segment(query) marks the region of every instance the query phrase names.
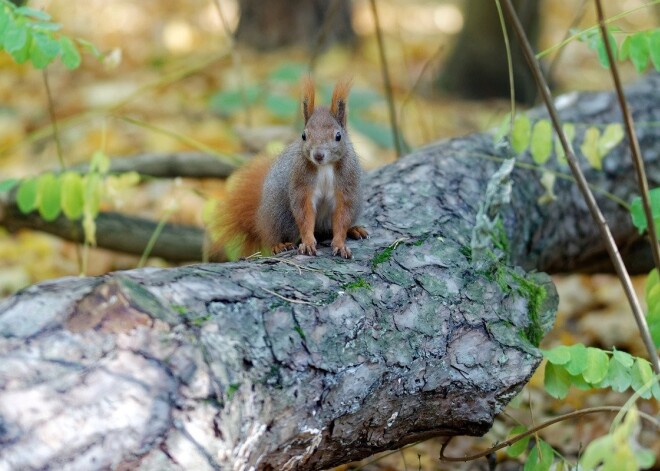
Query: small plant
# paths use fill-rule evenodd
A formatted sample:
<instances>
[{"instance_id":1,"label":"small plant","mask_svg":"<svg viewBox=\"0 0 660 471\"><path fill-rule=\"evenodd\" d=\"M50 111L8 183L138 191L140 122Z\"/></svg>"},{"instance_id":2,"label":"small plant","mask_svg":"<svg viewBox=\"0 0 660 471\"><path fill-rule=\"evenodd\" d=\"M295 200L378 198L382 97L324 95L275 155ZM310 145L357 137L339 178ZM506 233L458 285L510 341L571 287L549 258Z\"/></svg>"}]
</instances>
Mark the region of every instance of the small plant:
<instances>
[{"instance_id":1,"label":"small plant","mask_svg":"<svg viewBox=\"0 0 660 471\"><path fill-rule=\"evenodd\" d=\"M17 6L7 0L0 0L0 47L12 57L16 63L21 64L30 61L36 69L43 69L51 63L59 56L63 64L69 69L77 69L81 63L81 57L78 46L82 46L94 54L97 58L101 56L97 49L90 43L81 39L74 40L59 32L61 25L52 21L51 17L47 12L24 6Z\"/></svg>"}]
</instances>

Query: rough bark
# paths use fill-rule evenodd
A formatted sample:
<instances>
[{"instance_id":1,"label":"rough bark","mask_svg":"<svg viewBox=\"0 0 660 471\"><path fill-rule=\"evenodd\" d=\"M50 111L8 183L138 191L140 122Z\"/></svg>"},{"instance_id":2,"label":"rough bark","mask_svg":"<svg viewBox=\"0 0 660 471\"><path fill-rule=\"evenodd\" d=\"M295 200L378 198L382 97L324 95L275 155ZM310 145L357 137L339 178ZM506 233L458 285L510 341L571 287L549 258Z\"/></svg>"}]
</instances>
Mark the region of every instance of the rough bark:
<instances>
[{"instance_id":1,"label":"rough bark","mask_svg":"<svg viewBox=\"0 0 660 471\"><path fill-rule=\"evenodd\" d=\"M227 264L207 264L174 269L141 269L92 278L66 278L30 287L0 304L0 469L68 468L75 469L322 469L431 436L485 433L496 415L523 386L541 359L533 342L551 327L557 299L549 276L514 267L558 266L566 268L569 256L586 263L602 249L583 203L570 183L558 183L559 200L547 206L537 203L543 190L534 173L519 167L512 172L512 203L500 210L507 237L494 235L511 260L479 258L470 249L475 220L486 187L506 150L493 148L491 136L473 136L433 145L369 175L366 187L367 205L363 220L373 233L370 240L352 243L354 260L332 258L326 246L317 258L289 255ZM658 121L658 77L651 77L628 92L638 122L652 187L660 184L660 146L656 127L643 124ZM588 173L595 185L626 199L635 191L627 153L622 145L605 160L605 171ZM619 119L611 94L582 94L563 112L581 125ZM633 243L635 237L623 210L601 198L605 214L614 224L615 235Z\"/></svg>"}]
</instances>

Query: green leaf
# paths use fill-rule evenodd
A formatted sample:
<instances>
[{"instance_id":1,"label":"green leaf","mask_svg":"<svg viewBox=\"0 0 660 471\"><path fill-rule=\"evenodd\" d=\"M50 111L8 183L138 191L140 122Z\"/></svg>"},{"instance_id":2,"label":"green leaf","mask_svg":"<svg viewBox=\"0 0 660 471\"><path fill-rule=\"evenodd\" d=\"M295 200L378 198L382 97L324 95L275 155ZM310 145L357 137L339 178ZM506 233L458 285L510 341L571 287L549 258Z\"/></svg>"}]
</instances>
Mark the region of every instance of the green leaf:
<instances>
[{"instance_id":1,"label":"green leaf","mask_svg":"<svg viewBox=\"0 0 660 471\"><path fill-rule=\"evenodd\" d=\"M97 60L101 60L103 57L103 55L94 44L86 40L80 38L76 38L76 42L77 42L85 49L93 55Z\"/></svg>"},{"instance_id":2,"label":"green leaf","mask_svg":"<svg viewBox=\"0 0 660 471\"><path fill-rule=\"evenodd\" d=\"M31 34L28 34L27 39L25 43L22 48L16 50L11 52L11 56L12 56L16 63L21 64L25 63L29 58L29 51L31 46L32 40Z\"/></svg>"},{"instance_id":3,"label":"green leaf","mask_svg":"<svg viewBox=\"0 0 660 471\"><path fill-rule=\"evenodd\" d=\"M11 191L20 181L20 180L14 178L10 178L10 179L1 180L0 183L0 193L3 193Z\"/></svg>"},{"instance_id":4,"label":"green leaf","mask_svg":"<svg viewBox=\"0 0 660 471\"><path fill-rule=\"evenodd\" d=\"M570 346L571 360L566 364L566 368L567 372L571 375L580 375L587 367L587 348L583 344L579 343Z\"/></svg>"},{"instance_id":5,"label":"green leaf","mask_svg":"<svg viewBox=\"0 0 660 471\"><path fill-rule=\"evenodd\" d=\"M652 339L656 348L660 348L660 305L656 304L653 306L649 305L649 310L646 316L646 319ZM660 286L658 286L656 290L660 294Z\"/></svg>"},{"instance_id":6,"label":"green leaf","mask_svg":"<svg viewBox=\"0 0 660 471\"><path fill-rule=\"evenodd\" d=\"M103 181L99 174L94 173L86 175L83 179L85 191L84 196L84 207L83 212L95 218L99 213L103 187Z\"/></svg>"},{"instance_id":7,"label":"green leaf","mask_svg":"<svg viewBox=\"0 0 660 471\"><path fill-rule=\"evenodd\" d=\"M297 83L304 73L307 67L304 63L290 62L283 64L269 74L267 78L271 81L277 81L291 83Z\"/></svg>"},{"instance_id":8,"label":"green leaf","mask_svg":"<svg viewBox=\"0 0 660 471\"><path fill-rule=\"evenodd\" d=\"M61 203L62 209L66 217L70 220L76 220L80 218L83 213L84 201L84 194L85 190L83 177L77 173L73 172L66 172L61 177Z\"/></svg>"},{"instance_id":9,"label":"green leaf","mask_svg":"<svg viewBox=\"0 0 660 471\"><path fill-rule=\"evenodd\" d=\"M511 135L511 143L513 150L517 153L521 153L525 151L529 145L531 137L531 130L532 128L530 119L525 114L520 114L515 118Z\"/></svg>"},{"instance_id":10,"label":"green leaf","mask_svg":"<svg viewBox=\"0 0 660 471\"><path fill-rule=\"evenodd\" d=\"M61 58L62 62L67 69L71 70L75 69L79 67L81 63L81 57L79 52L77 48L71 39L63 35L59 40L61 52Z\"/></svg>"},{"instance_id":11,"label":"green leaf","mask_svg":"<svg viewBox=\"0 0 660 471\"><path fill-rule=\"evenodd\" d=\"M641 197L635 197L631 203L630 210L633 224L639 231L641 235L647 228L647 222L642 202ZM652 215L656 227L660 227L660 187L649 190L649 197Z\"/></svg>"},{"instance_id":12,"label":"green leaf","mask_svg":"<svg viewBox=\"0 0 660 471\"><path fill-rule=\"evenodd\" d=\"M634 33L630 38L630 58L637 72L640 73L646 69L649 58L649 41L646 32Z\"/></svg>"},{"instance_id":13,"label":"green leaf","mask_svg":"<svg viewBox=\"0 0 660 471\"><path fill-rule=\"evenodd\" d=\"M15 9L15 13L19 14L23 16L30 17L43 21L49 21L52 17L46 12L41 10L37 10L26 6L22 6Z\"/></svg>"},{"instance_id":14,"label":"green leaf","mask_svg":"<svg viewBox=\"0 0 660 471\"><path fill-rule=\"evenodd\" d=\"M595 49L596 49L599 61L602 66L609 69L609 60L605 46L604 40L601 35L599 35L597 44ZM608 28L607 33L610 45L612 50L613 56L616 61L617 58L617 43L615 38L611 31Z\"/></svg>"},{"instance_id":15,"label":"green leaf","mask_svg":"<svg viewBox=\"0 0 660 471\"><path fill-rule=\"evenodd\" d=\"M653 64L656 70L660 72L660 29L656 29L650 33L649 38L649 45L650 57Z\"/></svg>"},{"instance_id":16,"label":"green leaf","mask_svg":"<svg viewBox=\"0 0 660 471\"><path fill-rule=\"evenodd\" d=\"M29 178L31 179L23 180L20 184L16 196L17 205L19 209L23 214L27 214L38 207L38 182L36 178Z\"/></svg>"},{"instance_id":17,"label":"green leaf","mask_svg":"<svg viewBox=\"0 0 660 471\"><path fill-rule=\"evenodd\" d=\"M632 367L635 358L631 355L629 353L614 349L613 352L613 357L622 365L626 368Z\"/></svg>"},{"instance_id":18,"label":"green leaf","mask_svg":"<svg viewBox=\"0 0 660 471\"><path fill-rule=\"evenodd\" d=\"M93 154L90 165L90 173L99 172L97 173L103 174L107 173L109 169L110 165L110 161L107 155L101 150L97 150Z\"/></svg>"},{"instance_id":19,"label":"green leaf","mask_svg":"<svg viewBox=\"0 0 660 471\"><path fill-rule=\"evenodd\" d=\"M586 470L594 470L596 466L605 461L608 461L612 455L616 447L613 435L609 434L595 439L587 446L580 461L580 469Z\"/></svg>"},{"instance_id":20,"label":"green leaf","mask_svg":"<svg viewBox=\"0 0 660 471\"><path fill-rule=\"evenodd\" d=\"M592 384L596 384L602 381L607 375L609 364L609 357L606 352L600 349L592 347L587 347L587 366L582 374L586 382Z\"/></svg>"},{"instance_id":21,"label":"green leaf","mask_svg":"<svg viewBox=\"0 0 660 471\"><path fill-rule=\"evenodd\" d=\"M594 388L594 385L587 383L582 374L577 375L569 375L569 381L572 386L582 390L590 390Z\"/></svg>"},{"instance_id":22,"label":"green leaf","mask_svg":"<svg viewBox=\"0 0 660 471\"><path fill-rule=\"evenodd\" d=\"M570 360L571 356L569 347L565 345L561 345L548 350L541 350L545 358L550 362L556 365L565 365Z\"/></svg>"},{"instance_id":23,"label":"green leaf","mask_svg":"<svg viewBox=\"0 0 660 471\"><path fill-rule=\"evenodd\" d=\"M630 56L630 44L631 36L626 36L623 41L620 47L619 52L619 61L623 61L629 58Z\"/></svg>"},{"instance_id":24,"label":"green leaf","mask_svg":"<svg viewBox=\"0 0 660 471\"><path fill-rule=\"evenodd\" d=\"M540 181L545 191L537 200L539 204L548 204L556 200L558 198L554 192L554 187L556 179L556 175L548 170L544 170L540 178Z\"/></svg>"},{"instance_id":25,"label":"green leaf","mask_svg":"<svg viewBox=\"0 0 660 471\"><path fill-rule=\"evenodd\" d=\"M244 93L240 90L236 90L220 91L212 96L209 103L212 110L217 113L223 116L230 116L245 109L245 107L250 105L256 102L262 91L260 87L255 85L256 86L250 86L245 89Z\"/></svg>"},{"instance_id":26,"label":"green leaf","mask_svg":"<svg viewBox=\"0 0 660 471\"><path fill-rule=\"evenodd\" d=\"M4 7L0 6L0 46L4 45L4 40L5 32L9 23L10 18L9 15Z\"/></svg>"},{"instance_id":27,"label":"green leaf","mask_svg":"<svg viewBox=\"0 0 660 471\"><path fill-rule=\"evenodd\" d=\"M660 276L657 268L654 268L649 274L646 280L645 285L645 296L648 298L650 291L656 286L660 284Z\"/></svg>"},{"instance_id":28,"label":"green leaf","mask_svg":"<svg viewBox=\"0 0 660 471\"><path fill-rule=\"evenodd\" d=\"M267 96L265 104L267 109L275 116L282 119L292 119L297 114L299 104L297 100L284 95L271 94Z\"/></svg>"},{"instance_id":29,"label":"green leaf","mask_svg":"<svg viewBox=\"0 0 660 471\"><path fill-rule=\"evenodd\" d=\"M60 50L59 42L53 39L50 35L43 33L34 33L29 53L32 64L37 69L42 69L49 65L58 54Z\"/></svg>"},{"instance_id":30,"label":"green leaf","mask_svg":"<svg viewBox=\"0 0 660 471\"><path fill-rule=\"evenodd\" d=\"M572 143L575 137L575 127L573 123L563 123L562 129L566 137L569 146L572 152ZM559 137L555 135L555 147L556 151L557 159L560 164L566 164L566 155L560 141Z\"/></svg>"},{"instance_id":31,"label":"green leaf","mask_svg":"<svg viewBox=\"0 0 660 471\"><path fill-rule=\"evenodd\" d=\"M653 451L645 449L636 449L635 452L635 458L637 462L639 469L648 469L652 467L655 463L655 454Z\"/></svg>"},{"instance_id":32,"label":"green leaf","mask_svg":"<svg viewBox=\"0 0 660 471\"><path fill-rule=\"evenodd\" d=\"M564 367L555 365L549 362L547 362L545 366L544 381L544 387L547 393L553 397L559 399L565 398L568 392L571 382L570 378Z\"/></svg>"},{"instance_id":33,"label":"green leaf","mask_svg":"<svg viewBox=\"0 0 660 471\"><path fill-rule=\"evenodd\" d=\"M57 23L49 22L38 22L30 21L28 23L31 28L38 31L51 33L49 32L59 31L61 28L61 24Z\"/></svg>"},{"instance_id":34,"label":"green leaf","mask_svg":"<svg viewBox=\"0 0 660 471\"><path fill-rule=\"evenodd\" d=\"M53 174L49 172L42 175L38 178L38 190L39 212L42 218L46 221L54 221L61 212L60 197L60 183L57 177Z\"/></svg>"},{"instance_id":35,"label":"green leaf","mask_svg":"<svg viewBox=\"0 0 660 471\"><path fill-rule=\"evenodd\" d=\"M524 438L507 447L506 451L507 455L511 457L515 457L519 456L526 451L531 435ZM511 430L506 438L508 439L521 434L527 431L527 427L523 425L518 425Z\"/></svg>"},{"instance_id":36,"label":"green leaf","mask_svg":"<svg viewBox=\"0 0 660 471\"><path fill-rule=\"evenodd\" d=\"M554 457L554 450L548 443L540 439L539 439L530 452L528 457L524 465L524 471L548 471L553 463Z\"/></svg>"},{"instance_id":37,"label":"green leaf","mask_svg":"<svg viewBox=\"0 0 660 471\"><path fill-rule=\"evenodd\" d=\"M616 356L610 361L607 374L607 383L615 392L623 392L629 388L631 384L631 380L630 367L632 363L628 366L621 362Z\"/></svg>"},{"instance_id":38,"label":"green leaf","mask_svg":"<svg viewBox=\"0 0 660 471\"><path fill-rule=\"evenodd\" d=\"M4 40L4 48L9 54L20 50L25 46L28 39L28 32L26 26L21 22L9 22L9 23L5 31Z\"/></svg>"},{"instance_id":39,"label":"green leaf","mask_svg":"<svg viewBox=\"0 0 660 471\"><path fill-rule=\"evenodd\" d=\"M376 91L366 88L357 87L350 92L350 106L352 110L363 110L368 108L377 103L383 102L384 98Z\"/></svg>"},{"instance_id":40,"label":"green leaf","mask_svg":"<svg viewBox=\"0 0 660 471\"><path fill-rule=\"evenodd\" d=\"M612 123L607 126L598 141L598 154L602 157L604 157L622 141L624 137L624 133L623 126L618 123Z\"/></svg>"},{"instance_id":41,"label":"green leaf","mask_svg":"<svg viewBox=\"0 0 660 471\"><path fill-rule=\"evenodd\" d=\"M641 358L637 358L631 370L631 384L634 390L638 391L654 378L651 366L647 360ZM648 400L652 394L650 388L640 394L641 397Z\"/></svg>"},{"instance_id":42,"label":"green leaf","mask_svg":"<svg viewBox=\"0 0 660 471\"><path fill-rule=\"evenodd\" d=\"M507 134L509 134L512 128L511 125L512 125L510 117L510 113L507 113L502 120L498 126L492 130L493 134L493 140L494 144L498 144Z\"/></svg>"},{"instance_id":43,"label":"green leaf","mask_svg":"<svg viewBox=\"0 0 660 471\"><path fill-rule=\"evenodd\" d=\"M552 152L552 126L549 120L543 119L536 122L533 128L531 139L530 149L533 160L540 165L544 164L549 158Z\"/></svg>"},{"instance_id":44,"label":"green leaf","mask_svg":"<svg viewBox=\"0 0 660 471\"><path fill-rule=\"evenodd\" d=\"M363 119L357 114L354 113L349 116L349 123L356 131L364 135L378 145L382 147L391 149L394 148L394 138L390 127L382 125L382 124L369 121Z\"/></svg>"},{"instance_id":45,"label":"green leaf","mask_svg":"<svg viewBox=\"0 0 660 471\"><path fill-rule=\"evenodd\" d=\"M96 245L95 232L96 230L95 219L99 212L103 186L101 177L99 173L90 173L84 177L84 185L85 189L83 211L83 229L86 242L92 245Z\"/></svg>"},{"instance_id":46,"label":"green leaf","mask_svg":"<svg viewBox=\"0 0 660 471\"><path fill-rule=\"evenodd\" d=\"M598 143L600 135L600 131L594 126L588 128L585 134L583 143L580 148L580 149L592 167L598 170L602 169L602 157L599 153L598 148Z\"/></svg>"}]
</instances>

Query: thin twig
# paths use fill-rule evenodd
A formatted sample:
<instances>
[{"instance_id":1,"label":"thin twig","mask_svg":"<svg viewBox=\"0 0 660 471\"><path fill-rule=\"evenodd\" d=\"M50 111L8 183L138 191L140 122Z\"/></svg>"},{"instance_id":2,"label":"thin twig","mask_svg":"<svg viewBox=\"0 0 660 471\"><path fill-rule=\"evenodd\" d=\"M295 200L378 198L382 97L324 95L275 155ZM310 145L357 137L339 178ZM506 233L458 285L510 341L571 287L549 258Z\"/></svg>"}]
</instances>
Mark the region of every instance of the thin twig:
<instances>
[{"instance_id":1,"label":"thin twig","mask_svg":"<svg viewBox=\"0 0 660 471\"><path fill-rule=\"evenodd\" d=\"M225 58L230 52L222 51L210 55L190 66L185 66L170 73L164 75L160 75L157 79L140 86L136 90L125 97L109 105L94 109L85 111L67 118L63 118L58 121L59 128L70 128L88 122L93 118L97 116L103 116L114 112L138 98L143 97L145 93L158 89L166 85L170 85L203 69L208 67L213 63ZM23 140L17 142L13 142L7 145L0 145L0 157L7 154L20 145L31 143L49 137L54 131L54 127L52 123L29 133Z\"/></svg>"},{"instance_id":2,"label":"thin twig","mask_svg":"<svg viewBox=\"0 0 660 471\"><path fill-rule=\"evenodd\" d=\"M578 12L569 26L566 32L562 41L567 40L571 35L572 31L577 28L580 23L584 17L586 13L586 6L587 0L583 0L578 8ZM565 50L564 48L560 48L557 53L553 58L548 68L547 75L551 83L555 74L555 70L560 60L562 55Z\"/></svg>"},{"instance_id":3,"label":"thin twig","mask_svg":"<svg viewBox=\"0 0 660 471\"><path fill-rule=\"evenodd\" d=\"M462 457L456 457L446 456L444 453L450 442L453 437L451 437L441 446L440 455L440 460L450 462L463 462L472 461L486 456L496 451L509 446L529 436L537 434L537 432L547 427L556 423L594 413L609 412L619 412L623 407L613 406L596 407L584 409L560 415L538 425L524 432L502 442L480 453ZM660 423L656 418L648 414L639 411L639 415L660 429Z\"/></svg>"},{"instance_id":4,"label":"thin twig","mask_svg":"<svg viewBox=\"0 0 660 471\"><path fill-rule=\"evenodd\" d=\"M516 104L515 97L515 84L511 50L508 33L505 20L504 18L499 0L495 0L496 7L498 12L498 16L500 21L506 53L508 69L510 93L510 104L511 108L510 117L510 130L513 130L513 128L515 117Z\"/></svg>"},{"instance_id":5,"label":"thin twig","mask_svg":"<svg viewBox=\"0 0 660 471\"><path fill-rule=\"evenodd\" d=\"M64 161L56 115L55 112L54 104L48 78L47 68L43 68L42 74L46 92L48 104L48 108L53 129L53 135L56 146L56 150L61 169L65 170L66 166Z\"/></svg>"},{"instance_id":6,"label":"thin twig","mask_svg":"<svg viewBox=\"0 0 660 471\"><path fill-rule=\"evenodd\" d=\"M275 292L268 289L262 287L261 289L272 295L273 295L281 299L291 303L308 305L315 306L315 304L307 301L293 299L285 297Z\"/></svg>"},{"instance_id":7,"label":"thin twig","mask_svg":"<svg viewBox=\"0 0 660 471\"><path fill-rule=\"evenodd\" d=\"M651 362L656 373L660 373L660 362L638 299L634 290L630 277L624 264L608 225L582 172L572 149L565 134L548 86L543 75L539 64L534 54L521 24L510 0L502 0L504 8L510 18L524 54L529 65L554 127L565 153L567 162L575 178L578 187L600 232L616 272L621 282L627 297Z\"/></svg>"},{"instance_id":8,"label":"thin twig","mask_svg":"<svg viewBox=\"0 0 660 471\"><path fill-rule=\"evenodd\" d=\"M311 55L309 63L309 70L311 74L313 72L323 44L334 23L333 22L336 15L339 10L340 0L333 0L325 13L323 23L317 36Z\"/></svg>"},{"instance_id":9,"label":"thin twig","mask_svg":"<svg viewBox=\"0 0 660 471\"><path fill-rule=\"evenodd\" d=\"M385 51L383 38L377 9L375 0L370 0L370 3L375 24L376 34L383 78L384 86L388 104L390 123L392 130L397 158L401 157L403 153L400 132L397 122L394 102L393 93Z\"/></svg>"},{"instance_id":10,"label":"thin twig","mask_svg":"<svg viewBox=\"0 0 660 471\"><path fill-rule=\"evenodd\" d=\"M422 66L418 75L411 87L410 87L401 103L400 112L400 121L404 122L404 114L410 102L417 92L422 82L422 80L433 63L435 63L438 58L445 48L445 44L441 44L428 58ZM429 135L428 127L423 117L425 113L417 112L416 116L419 122L419 126L422 132L425 141L429 141L433 139Z\"/></svg>"},{"instance_id":11,"label":"thin twig","mask_svg":"<svg viewBox=\"0 0 660 471\"><path fill-rule=\"evenodd\" d=\"M631 157L634 165L642 200L644 210L647 221L647 229L656 268L660 271L660 249L658 243L658 237L653 217L649 195L649 188L644 163L630 110L624 94L618 70L610 42L610 40L605 23L605 17L602 4L600 0L595 0L599 23L600 30L609 61L610 69L623 117L631 153Z\"/></svg>"},{"instance_id":12,"label":"thin twig","mask_svg":"<svg viewBox=\"0 0 660 471\"><path fill-rule=\"evenodd\" d=\"M589 32L598 28L598 25L594 25L583 30L579 31L558 43L536 54L536 58L539 59L557 50L562 48L566 45L584 34ZM660 3L660 0L653 0L642 5L625 11L606 20L606 24L612 23L633 13L639 10L645 9L656 4Z\"/></svg>"},{"instance_id":13,"label":"thin twig","mask_svg":"<svg viewBox=\"0 0 660 471\"><path fill-rule=\"evenodd\" d=\"M304 270L319 273L323 273L323 271L298 264L290 260L278 257L266 256L260 256L259 259L272 261L287 264L296 267L300 273Z\"/></svg>"}]
</instances>

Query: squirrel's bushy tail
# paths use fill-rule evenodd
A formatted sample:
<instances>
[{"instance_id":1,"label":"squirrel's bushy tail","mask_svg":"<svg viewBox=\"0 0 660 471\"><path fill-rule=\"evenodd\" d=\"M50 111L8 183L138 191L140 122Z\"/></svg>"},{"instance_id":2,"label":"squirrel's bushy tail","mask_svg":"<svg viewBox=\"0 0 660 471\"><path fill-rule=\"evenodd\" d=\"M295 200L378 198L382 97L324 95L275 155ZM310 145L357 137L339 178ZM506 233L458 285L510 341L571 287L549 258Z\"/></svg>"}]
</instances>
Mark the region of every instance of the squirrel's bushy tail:
<instances>
[{"instance_id":1,"label":"squirrel's bushy tail","mask_svg":"<svg viewBox=\"0 0 660 471\"><path fill-rule=\"evenodd\" d=\"M257 215L262 193L263 183L270 168L273 160L267 157L257 157L233 173L229 179L226 199L218 202L213 213L213 218L209 225L211 241L211 259L217 259L222 250L230 260L254 254L263 248L256 228Z\"/></svg>"}]
</instances>

